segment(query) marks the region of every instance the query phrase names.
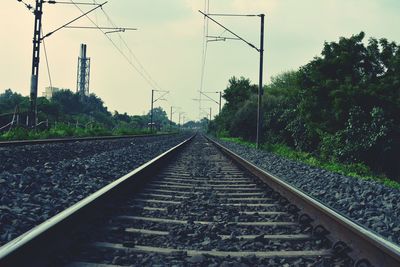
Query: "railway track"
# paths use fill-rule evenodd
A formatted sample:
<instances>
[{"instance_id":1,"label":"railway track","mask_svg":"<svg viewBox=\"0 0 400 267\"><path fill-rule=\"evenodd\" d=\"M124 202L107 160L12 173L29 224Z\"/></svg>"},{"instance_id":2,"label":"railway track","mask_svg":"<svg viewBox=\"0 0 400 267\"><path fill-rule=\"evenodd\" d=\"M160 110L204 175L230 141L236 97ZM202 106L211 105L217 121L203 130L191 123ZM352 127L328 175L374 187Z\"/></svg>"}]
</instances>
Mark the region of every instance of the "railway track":
<instances>
[{"instance_id":1,"label":"railway track","mask_svg":"<svg viewBox=\"0 0 400 267\"><path fill-rule=\"evenodd\" d=\"M133 135L111 136L106 136L84 137L61 138L40 139L34 140L26 140L4 141L0 141L0 147L12 146L33 145L45 144L60 143L67 143L76 142L89 141L106 140L110 140L127 139L131 138L150 137L157 136L172 135L177 133L163 133L161 134L153 134Z\"/></svg>"},{"instance_id":2,"label":"railway track","mask_svg":"<svg viewBox=\"0 0 400 267\"><path fill-rule=\"evenodd\" d=\"M358 233L365 242L360 243L354 233L354 226L333 224L325 218L334 215L317 214L315 203L303 204L306 200L293 198L294 193L283 192L283 187L266 180L265 173L232 154L226 155L229 151L200 136L196 136L192 140L188 140L120 179L0 249L0 266L105 266L260 266L399 266L399 250L370 233ZM322 226L316 224L321 221L329 224ZM310 216L302 213L309 210Z\"/></svg>"}]
</instances>

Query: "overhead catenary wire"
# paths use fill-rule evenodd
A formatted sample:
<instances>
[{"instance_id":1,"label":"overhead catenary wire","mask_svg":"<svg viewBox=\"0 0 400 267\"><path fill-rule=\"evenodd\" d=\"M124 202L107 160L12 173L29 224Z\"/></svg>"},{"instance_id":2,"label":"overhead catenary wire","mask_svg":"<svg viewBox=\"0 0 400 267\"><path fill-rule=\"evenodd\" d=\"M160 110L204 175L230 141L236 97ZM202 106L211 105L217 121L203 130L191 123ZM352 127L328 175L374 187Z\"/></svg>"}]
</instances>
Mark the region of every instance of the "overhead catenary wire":
<instances>
[{"instance_id":1,"label":"overhead catenary wire","mask_svg":"<svg viewBox=\"0 0 400 267\"><path fill-rule=\"evenodd\" d=\"M253 48L258 52L260 52L260 48L259 48L254 45L237 34L220 23L214 19L212 18L207 14L199 10L199 12L218 25L228 32L230 33L240 40L241 40L247 44L251 47ZM259 15L254 15L257 16Z\"/></svg>"},{"instance_id":2,"label":"overhead catenary wire","mask_svg":"<svg viewBox=\"0 0 400 267\"><path fill-rule=\"evenodd\" d=\"M33 6L32 5L27 3L22 0L18 0L16 1L20 2L25 5L25 6L28 10L32 10L33 8Z\"/></svg>"},{"instance_id":3,"label":"overhead catenary wire","mask_svg":"<svg viewBox=\"0 0 400 267\"><path fill-rule=\"evenodd\" d=\"M134 63L122 50L107 33L103 30L102 30L100 26L95 22L87 15L85 15L90 22L101 31L114 47L123 57L134 70L140 75L151 88L154 88L158 86L148 78ZM80 12L85 13L73 0L70 0L71 4L72 2Z\"/></svg>"},{"instance_id":4,"label":"overhead catenary wire","mask_svg":"<svg viewBox=\"0 0 400 267\"><path fill-rule=\"evenodd\" d=\"M126 41L119 32L117 35L122 43L126 48L130 54L150 81L152 81L158 89L162 90L158 83L156 82L144 67L143 65L135 54L129 46ZM113 27L118 28L118 26L114 23L110 17L104 9L102 9L102 11L108 21Z\"/></svg>"},{"instance_id":5,"label":"overhead catenary wire","mask_svg":"<svg viewBox=\"0 0 400 267\"><path fill-rule=\"evenodd\" d=\"M83 12L81 9L82 13L83 14L74 19L66 23L54 30L48 33L41 38L41 40L48 37L58 31L64 28L74 22L85 16L88 17L88 14L99 8L100 8L107 3L107 1L103 3L98 5L98 6L86 12ZM78 6L76 3L75 6Z\"/></svg>"},{"instance_id":6,"label":"overhead catenary wire","mask_svg":"<svg viewBox=\"0 0 400 267\"><path fill-rule=\"evenodd\" d=\"M207 38L208 32L208 20L206 16L204 16L203 25L203 39L202 50L201 69L199 95L199 120L201 117L202 99L202 95L201 93L204 87L205 71L206 62L208 46ZM204 11L205 13L209 13L210 4L210 0L205 0L204 3Z\"/></svg>"},{"instance_id":7,"label":"overhead catenary wire","mask_svg":"<svg viewBox=\"0 0 400 267\"><path fill-rule=\"evenodd\" d=\"M50 87L53 88L53 86L52 81L50 68L49 63L47 51L45 41L44 39L42 40L44 52L48 75ZM42 39L43 37L43 28L41 25L42 29Z\"/></svg>"},{"instance_id":8,"label":"overhead catenary wire","mask_svg":"<svg viewBox=\"0 0 400 267\"><path fill-rule=\"evenodd\" d=\"M207 45L208 27L208 19L205 15L204 17L203 28L203 45L201 69L201 73L200 90L201 91L203 90L204 84L205 68L207 55L208 43ZM204 12L209 12L209 0L205 0L205 3Z\"/></svg>"},{"instance_id":9,"label":"overhead catenary wire","mask_svg":"<svg viewBox=\"0 0 400 267\"><path fill-rule=\"evenodd\" d=\"M56 4L71 4L86 5L97 5L97 3L80 2L74 2L74 3L63 1L47 0L49 1L43 1L43 3Z\"/></svg>"}]
</instances>

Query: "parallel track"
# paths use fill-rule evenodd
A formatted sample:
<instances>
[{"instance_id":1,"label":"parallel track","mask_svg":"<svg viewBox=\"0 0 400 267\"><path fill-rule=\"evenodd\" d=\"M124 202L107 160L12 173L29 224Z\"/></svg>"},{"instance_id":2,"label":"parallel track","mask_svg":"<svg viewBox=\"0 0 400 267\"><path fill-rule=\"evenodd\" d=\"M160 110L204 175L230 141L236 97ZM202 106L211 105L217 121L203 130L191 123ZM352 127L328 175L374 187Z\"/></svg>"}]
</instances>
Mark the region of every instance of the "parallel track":
<instances>
[{"instance_id":1,"label":"parallel track","mask_svg":"<svg viewBox=\"0 0 400 267\"><path fill-rule=\"evenodd\" d=\"M369 266L359 253L353 255L355 259L348 256L349 248L343 243L339 242L334 245L328 231L337 225L325 225L326 230L320 226L316 228L309 216L303 215L299 212L310 208L298 207L286 200L294 198L283 193L281 188L277 188L280 194L261 180L266 178L252 169L245 170L222 153L210 141L198 136L194 140L183 143L149 163L105 188L83 201L34 230L0 249L0 266L33 265L43 266L47 264L73 266L139 266L157 264L161 266L185 266L189 265L204 266L238 260L249 265L263 264L273 266L351 266L357 262L358 266ZM399 250L392 246L392 250L381 252L382 248L377 248L378 253L395 254L392 258L376 263L381 258L371 255L370 261L377 266L397 266L391 264L399 262ZM294 204L304 205L300 201ZM36 257L34 262L29 257ZM366 244L351 244L362 246Z\"/></svg>"},{"instance_id":2,"label":"parallel track","mask_svg":"<svg viewBox=\"0 0 400 267\"><path fill-rule=\"evenodd\" d=\"M47 144L56 143L62 143L79 142L86 141L109 140L124 139L133 138L150 137L157 136L172 135L175 133L169 133L165 134L160 134L138 135L133 135L111 136L107 136L85 137L62 138L39 139L37 140L26 140L4 141L0 141L0 147L14 146L31 145Z\"/></svg>"}]
</instances>

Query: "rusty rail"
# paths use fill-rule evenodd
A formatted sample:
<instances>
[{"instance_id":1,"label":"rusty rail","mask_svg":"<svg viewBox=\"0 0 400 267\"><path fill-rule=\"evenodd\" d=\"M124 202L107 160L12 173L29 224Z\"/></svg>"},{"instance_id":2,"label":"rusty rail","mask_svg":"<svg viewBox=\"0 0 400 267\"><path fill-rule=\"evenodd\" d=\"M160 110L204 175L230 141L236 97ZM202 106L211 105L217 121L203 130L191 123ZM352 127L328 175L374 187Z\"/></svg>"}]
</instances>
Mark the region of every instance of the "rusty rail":
<instances>
[{"instance_id":1,"label":"rusty rail","mask_svg":"<svg viewBox=\"0 0 400 267\"><path fill-rule=\"evenodd\" d=\"M329 230L328 238L335 242L343 241L351 251L347 254L357 261L355 266L367 266L356 264L368 262L374 266L378 267L391 267L400 266L400 247L369 230L354 222L323 204L292 185L264 170L263 170L214 140L207 137L207 139L219 148L223 153L260 179L300 208L302 212L309 215L313 220L313 226L320 225Z\"/></svg>"}]
</instances>

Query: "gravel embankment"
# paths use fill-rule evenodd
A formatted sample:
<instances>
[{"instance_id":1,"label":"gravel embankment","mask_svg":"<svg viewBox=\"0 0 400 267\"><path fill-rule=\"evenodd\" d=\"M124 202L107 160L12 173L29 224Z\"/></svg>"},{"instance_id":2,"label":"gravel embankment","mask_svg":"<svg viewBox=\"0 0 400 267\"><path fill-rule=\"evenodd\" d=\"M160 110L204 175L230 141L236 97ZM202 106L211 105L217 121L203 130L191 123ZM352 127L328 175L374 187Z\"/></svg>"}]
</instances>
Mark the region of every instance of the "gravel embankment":
<instances>
[{"instance_id":1,"label":"gravel embankment","mask_svg":"<svg viewBox=\"0 0 400 267\"><path fill-rule=\"evenodd\" d=\"M390 188L373 181L363 180L350 177L313 167L303 163L290 160L265 151L260 151L235 143L218 140L219 142L261 168L285 180L315 198L350 218L354 221L372 230L389 240L400 245L400 203L398 200L400 197L400 191L396 189Z\"/></svg>"},{"instance_id":2,"label":"gravel embankment","mask_svg":"<svg viewBox=\"0 0 400 267\"><path fill-rule=\"evenodd\" d=\"M254 255L255 252L297 251L300 255L312 251L323 251L331 248L331 242L320 236L304 239L293 239L269 238L264 235L312 235L312 230L307 223L298 223L298 215L288 202L261 181L242 171L220 153L216 147L206 144L204 139L199 136L187 147L145 187L140 195L133 195L122 201L108 206L110 216L93 224L90 231L78 236L76 250L67 257L60 255L61 263L54 265L59 266L73 262L89 262L93 264L108 264L128 266L222 266L226 267L273 266L277 267L302 266L352 266L352 260L345 255L321 256L276 257L266 258ZM212 256L207 253L191 256L188 251L196 251L231 252L243 252L242 257L224 256ZM178 250L167 255L133 250L144 246L157 250L161 248ZM93 243L102 244L119 244L122 250L100 245L96 247L88 245ZM267 223L285 222L289 225L272 225ZM163 234L149 234L149 231L159 231ZM132 229L139 229L148 233L141 233ZM184 184L192 184L193 188L185 187ZM174 190L169 192L160 192L156 190ZM171 221L156 221L155 219L167 219ZM174 222L184 219L185 223ZM253 237L243 238L245 234ZM273 214L274 211L286 212ZM250 205L240 205L245 202Z\"/></svg>"},{"instance_id":3,"label":"gravel embankment","mask_svg":"<svg viewBox=\"0 0 400 267\"><path fill-rule=\"evenodd\" d=\"M111 182L186 139L189 135L175 135L171 136L148 137L114 140L89 141L59 144L48 144L29 146L7 147L0 147L0 246L49 218Z\"/></svg>"}]
</instances>

